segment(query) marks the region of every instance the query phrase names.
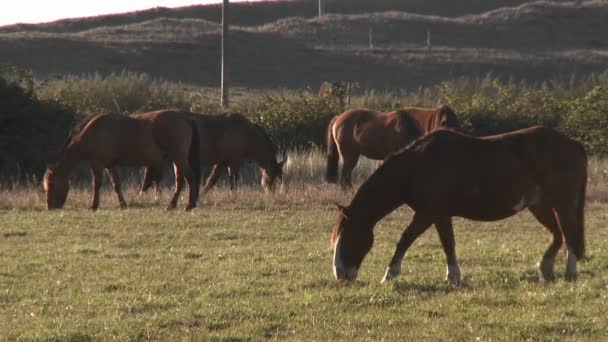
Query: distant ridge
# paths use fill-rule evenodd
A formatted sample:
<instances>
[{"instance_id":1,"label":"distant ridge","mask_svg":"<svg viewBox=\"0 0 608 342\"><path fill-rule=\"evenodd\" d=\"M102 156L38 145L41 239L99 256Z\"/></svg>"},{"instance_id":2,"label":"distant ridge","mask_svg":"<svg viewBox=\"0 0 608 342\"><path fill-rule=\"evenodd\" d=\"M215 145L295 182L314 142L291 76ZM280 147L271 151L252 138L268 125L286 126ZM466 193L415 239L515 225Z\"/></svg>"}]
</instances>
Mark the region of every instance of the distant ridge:
<instances>
[{"instance_id":1,"label":"distant ridge","mask_svg":"<svg viewBox=\"0 0 608 342\"><path fill-rule=\"evenodd\" d=\"M0 32L32 31L53 32L63 33L80 31L102 26L112 26L130 24L161 17L181 19L186 18L194 18L215 21L219 21L221 16L221 5L217 4L210 5L198 5L175 8L156 7L151 9L118 14L113 14L79 18L57 20L52 22L37 24L20 24L4 26L0 26ZM480 13L503 6L513 6L528 2L524 0L460 0L456 1L434 0L326 0L328 13L351 14L391 11L402 11L423 14L432 14L444 16L458 16L469 14ZM277 1L264 1L252 3L240 2L231 4L231 23L240 26L255 26L271 22L287 17L313 17L317 15L317 0L282 0Z\"/></svg>"},{"instance_id":2,"label":"distant ridge","mask_svg":"<svg viewBox=\"0 0 608 342\"><path fill-rule=\"evenodd\" d=\"M356 80L365 88L414 88L461 76L482 77L490 73L495 76L539 82L564 75L604 71L608 62L608 1L559 2L549 1L528 2L516 1L513 7L490 8L481 12L473 11L501 1L462 0L459 7L442 0L409 1L383 0L374 1L352 0L328 1L331 13L318 19L314 13L314 0L298 0L288 2L234 3L230 45L231 79L234 85L258 88L287 88L316 87L324 80ZM31 69L38 77L61 74L108 73L129 70L167 79L204 86L217 86L219 77L219 5L170 9L162 8L125 14L59 21L41 25L13 26L0 29L0 63ZM420 12L431 4L437 5L437 14L406 12L401 10L379 11L398 3L419 6ZM432 49L426 48L427 30L431 35ZM373 49L369 45L370 28L373 32ZM370 9L370 13L356 13L366 6ZM347 14L336 14L341 5ZM302 15L288 16L296 12Z\"/></svg>"}]
</instances>

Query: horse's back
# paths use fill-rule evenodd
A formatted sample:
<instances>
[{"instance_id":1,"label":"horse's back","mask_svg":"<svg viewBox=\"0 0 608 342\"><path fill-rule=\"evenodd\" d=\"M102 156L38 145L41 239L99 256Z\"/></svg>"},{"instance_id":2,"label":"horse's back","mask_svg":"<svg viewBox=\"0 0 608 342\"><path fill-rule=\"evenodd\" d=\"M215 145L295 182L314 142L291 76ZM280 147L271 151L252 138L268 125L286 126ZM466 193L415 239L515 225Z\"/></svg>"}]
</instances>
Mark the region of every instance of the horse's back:
<instances>
[{"instance_id":1,"label":"horse's back","mask_svg":"<svg viewBox=\"0 0 608 342\"><path fill-rule=\"evenodd\" d=\"M411 145L390 158L395 160L391 162L404 170L412 169L420 184L418 190L420 197L434 203L434 207L450 207L452 215L484 220L492 220L507 217L514 213L513 208L522 208L518 203L532 205L541 200L554 201L565 192L572 194L576 192L585 176L586 170L586 154L579 143L550 128L540 127L534 127L495 136L476 138L446 129L437 130L417 140Z\"/></svg>"},{"instance_id":2,"label":"horse's back","mask_svg":"<svg viewBox=\"0 0 608 342\"><path fill-rule=\"evenodd\" d=\"M191 139L194 120L196 114L175 109L163 110L139 114L134 116L135 119L150 126L152 137L157 145L164 151L168 151L172 154L186 154L191 144Z\"/></svg>"},{"instance_id":3,"label":"horse's back","mask_svg":"<svg viewBox=\"0 0 608 342\"><path fill-rule=\"evenodd\" d=\"M401 129L408 129L408 127L402 127L399 114L392 112L377 112L365 109L353 109L340 114L335 120L330 132L337 143L342 154L361 154L372 159L382 159L389 153L394 150L400 145L404 144L401 140Z\"/></svg>"},{"instance_id":4,"label":"horse's back","mask_svg":"<svg viewBox=\"0 0 608 342\"><path fill-rule=\"evenodd\" d=\"M204 115L200 117L199 122L203 135L204 145L202 148L205 160L210 163L223 162L229 162L247 159L259 140L256 126L247 118L243 114L231 112L214 115Z\"/></svg>"}]
</instances>

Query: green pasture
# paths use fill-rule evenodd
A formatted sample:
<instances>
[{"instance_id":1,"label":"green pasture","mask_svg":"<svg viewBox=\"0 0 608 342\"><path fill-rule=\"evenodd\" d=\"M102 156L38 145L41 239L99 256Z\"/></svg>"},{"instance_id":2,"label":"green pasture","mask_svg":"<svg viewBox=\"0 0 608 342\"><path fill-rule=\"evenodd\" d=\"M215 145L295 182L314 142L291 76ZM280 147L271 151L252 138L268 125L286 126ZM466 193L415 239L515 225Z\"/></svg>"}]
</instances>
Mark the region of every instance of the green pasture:
<instances>
[{"instance_id":1,"label":"green pasture","mask_svg":"<svg viewBox=\"0 0 608 342\"><path fill-rule=\"evenodd\" d=\"M198 208L190 212L165 210L171 190L138 196L135 182L127 184L126 195L130 208L121 211L110 188L105 188L99 212L87 211L91 195L90 187L78 187L70 192L65 210L44 211L44 191L35 185L1 190L0 199L0 336L6 340L78 341L101 340L180 340L253 341L270 339L312 341L326 340L483 341L597 341L608 340L608 209L601 184L603 164L593 160L586 222L589 261L579 264L579 280L573 283L564 281L565 255L560 251L556 267L558 281L546 285L538 283L535 265L549 243L549 236L527 211L505 221L482 223L455 219L457 247L464 279L462 286L453 287L444 282L445 260L436 232L430 229L412 247L405 258L402 276L389 283L379 284L395 244L413 212L406 208L400 208L377 225L375 246L362 265L358 282L350 283L335 281L332 272L332 251L328 238L337 213L333 202L348 203L353 193L320 183L321 154L300 154L289 163L285 186L278 193L264 194L258 184L248 184L234 193L221 186L203 197ZM359 170L357 181L376 165L366 160Z\"/></svg>"}]
</instances>

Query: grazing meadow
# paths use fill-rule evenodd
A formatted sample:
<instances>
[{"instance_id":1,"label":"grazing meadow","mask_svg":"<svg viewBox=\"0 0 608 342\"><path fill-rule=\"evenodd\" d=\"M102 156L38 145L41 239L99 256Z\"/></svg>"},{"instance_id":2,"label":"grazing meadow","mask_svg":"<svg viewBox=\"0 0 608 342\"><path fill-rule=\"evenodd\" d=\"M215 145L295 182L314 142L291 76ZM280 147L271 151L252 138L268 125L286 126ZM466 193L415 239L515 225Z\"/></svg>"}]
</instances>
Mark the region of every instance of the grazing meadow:
<instances>
[{"instance_id":1,"label":"grazing meadow","mask_svg":"<svg viewBox=\"0 0 608 342\"><path fill-rule=\"evenodd\" d=\"M352 283L336 281L332 273L332 250L328 238L337 214L334 203L347 204L354 193L322 182L324 163L321 151L290 151L283 185L276 193L263 193L254 169L244 172L244 185L231 193L225 184L202 196L198 209L189 212L164 210L171 192L169 188L139 196L137 176L124 184L129 209L121 210L109 186L104 187L100 210L89 212L91 192L89 183L74 184L64 210L45 211L43 188L31 184L1 189L0 200L0 336L7 340L81 341L98 340L214 340L218 341L293 340L475 340L584 341L608 339L608 244L606 190L606 160L593 158L591 162L586 224L589 261L579 263L579 279L575 282L564 282L565 256L561 251L556 264L557 281L547 284L538 283L535 265L549 243L549 235L527 211L503 221L483 223L458 219L454 220L458 254L464 278L461 286L450 286L444 281L445 260L436 231L429 229L408 251L401 276L387 284L379 284L397 241L413 212L403 206L377 224L375 246L362 265L359 280ZM362 159L354 178L358 185L376 167L377 162Z\"/></svg>"}]
</instances>

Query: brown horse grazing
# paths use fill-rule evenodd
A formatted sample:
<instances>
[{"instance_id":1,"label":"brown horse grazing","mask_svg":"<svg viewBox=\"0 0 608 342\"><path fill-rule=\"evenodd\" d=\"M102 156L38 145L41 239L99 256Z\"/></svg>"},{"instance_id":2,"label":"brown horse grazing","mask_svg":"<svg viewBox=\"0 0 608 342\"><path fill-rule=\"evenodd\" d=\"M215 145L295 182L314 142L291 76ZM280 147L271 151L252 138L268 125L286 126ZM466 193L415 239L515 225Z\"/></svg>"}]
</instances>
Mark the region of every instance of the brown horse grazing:
<instances>
[{"instance_id":1,"label":"brown horse grazing","mask_svg":"<svg viewBox=\"0 0 608 342\"><path fill-rule=\"evenodd\" d=\"M340 157L343 162L340 185L347 188L352 186L352 171L356 165L361 154L370 159L382 160L390 153L404 147L415 139L439 128L459 128L458 118L448 106L443 105L433 109L415 108L408 108L391 112L376 112L364 109L355 109L349 110L333 118L330 122L327 129L327 169L326 180L330 183L336 183L338 179L338 165Z\"/></svg>"},{"instance_id":2,"label":"brown horse grazing","mask_svg":"<svg viewBox=\"0 0 608 342\"><path fill-rule=\"evenodd\" d=\"M69 174L78 161L88 161L92 170L94 190L93 201L90 209L95 210L99 207L99 193L102 182L104 167L110 177L121 208L125 208L126 204L120 188L120 183L115 166L136 166L159 165L165 157L173 162L176 172L176 187L168 208L175 208L180 193L183 187L183 181L177 180L185 178L189 188L189 200L185 210L195 208L198 197L200 182L200 142L197 124L178 111L158 111L131 116L116 114L108 114L98 115L88 122L80 132L69 138L62 150L59 159L47 169L44 180L44 186L47 193L47 209L62 208L65 202L69 188L68 183Z\"/></svg>"},{"instance_id":3,"label":"brown horse grazing","mask_svg":"<svg viewBox=\"0 0 608 342\"><path fill-rule=\"evenodd\" d=\"M275 186L276 181L282 179L282 167L285 161L278 162L276 158L277 148L268 135L262 127L249 121L246 117L238 113L231 113L216 115L207 115L190 113L191 117L197 122L202 137L200 150L202 163L206 165L213 165L212 171L206 181L203 191L207 192L215 185L219 178L222 168L227 167L229 172L231 189L235 189L239 175L239 163L244 160L252 161L259 165L262 175L262 186L267 190L272 190ZM144 181L140 191L144 192L151 187L154 182L158 185L162 175L161 169L148 167L145 172Z\"/></svg>"},{"instance_id":4,"label":"brown horse grazing","mask_svg":"<svg viewBox=\"0 0 608 342\"><path fill-rule=\"evenodd\" d=\"M584 210L587 175L587 157L582 145L558 132L541 126L530 128L499 135L475 138L450 130L439 130L417 140L409 146L391 156L360 186L348 208L340 207L340 214L332 234L334 275L339 279L356 279L360 265L373 244L373 227L378 221L401 205L406 204L415 211L413 219L403 233L382 282L399 275L403 256L416 238L434 223L447 258L447 280L452 283L460 282L460 272L456 256L452 217L457 216L473 220L490 221L505 219L526 208L551 232L553 239L539 265L540 281L552 281L556 254L565 239L568 255L565 278L573 281L577 275L576 262L585 255Z\"/></svg>"}]
</instances>

